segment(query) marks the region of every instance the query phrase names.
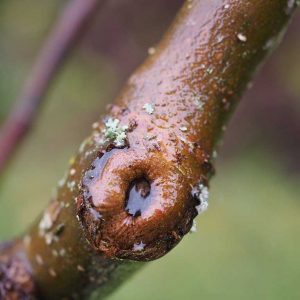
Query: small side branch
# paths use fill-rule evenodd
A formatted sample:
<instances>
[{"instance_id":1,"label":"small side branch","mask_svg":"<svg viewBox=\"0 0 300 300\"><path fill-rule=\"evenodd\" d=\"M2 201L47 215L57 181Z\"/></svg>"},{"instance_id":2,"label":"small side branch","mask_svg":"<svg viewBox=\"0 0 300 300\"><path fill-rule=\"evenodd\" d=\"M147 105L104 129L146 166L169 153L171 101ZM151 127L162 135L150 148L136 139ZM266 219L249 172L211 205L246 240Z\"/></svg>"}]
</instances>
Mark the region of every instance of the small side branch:
<instances>
[{"instance_id":1,"label":"small side branch","mask_svg":"<svg viewBox=\"0 0 300 300\"><path fill-rule=\"evenodd\" d=\"M105 0L71 0L62 13L36 61L32 71L28 78L18 99L13 108L11 113L5 122L0 133L0 175L5 168L10 158L29 130L33 122L49 88L55 76L62 66L65 58L71 51L88 26L99 6L104 4Z\"/></svg>"}]
</instances>

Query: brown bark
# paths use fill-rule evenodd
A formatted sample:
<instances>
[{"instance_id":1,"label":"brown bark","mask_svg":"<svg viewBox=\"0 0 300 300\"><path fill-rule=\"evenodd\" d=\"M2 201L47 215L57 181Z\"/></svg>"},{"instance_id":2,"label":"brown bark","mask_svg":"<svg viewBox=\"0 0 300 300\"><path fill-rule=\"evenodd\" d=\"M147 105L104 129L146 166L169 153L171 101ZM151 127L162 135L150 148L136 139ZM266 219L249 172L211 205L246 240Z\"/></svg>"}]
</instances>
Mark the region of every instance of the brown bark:
<instances>
[{"instance_id":1,"label":"brown bark","mask_svg":"<svg viewBox=\"0 0 300 300\"><path fill-rule=\"evenodd\" d=\"M278 0L225 1L197 0L186 2L161 42L142 66L133 74L115 102L99 122L94 124L91 136L82 144L76 157L72 159L69 170L57 189L57 193L42 216L25 235L22 246L32 270L32 275L43 299L84 298L96 289L102 299L122 281L127 270L130 275L141 263L130 261L147 261L161 257L173 248L190 229L195 216L207 207L207 188L209 179L213 171L212 163L214 150L226 122L257 66L277 42L296 5L294 1Z\"/></svg>"},{"instance_id":2,"label":"brown bark","mask_svg":"<svg viewBox=\"0 0 300 300\"><path fill-rule=\"evenodd\" d=\"M19 242L15 241L16 242L4 244L0 246L0 299L18 300L21 299L25 300L36 299L38 294L32 276L25 254Z\"/></svg>"}]
</instances>

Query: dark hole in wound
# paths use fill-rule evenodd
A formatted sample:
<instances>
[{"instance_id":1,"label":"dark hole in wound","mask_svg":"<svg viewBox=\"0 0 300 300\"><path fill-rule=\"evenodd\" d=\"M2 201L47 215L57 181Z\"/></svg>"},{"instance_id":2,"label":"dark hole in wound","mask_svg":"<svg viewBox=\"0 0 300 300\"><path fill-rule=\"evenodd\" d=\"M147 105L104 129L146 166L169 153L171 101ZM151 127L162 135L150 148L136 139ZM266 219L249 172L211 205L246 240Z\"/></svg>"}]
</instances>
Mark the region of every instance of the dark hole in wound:
<instances>
[{"instance_id":1,"label":"dark hole in wound","mask_svg":"<svg viewBox=\"0 0 300 300\"><path fill-rule=\"evenodd\" d=\"M150 198L151 187L150 183L144 178L138 178L140 179L135 179L130 185L128 191L127 200L125 205L125 209L130 216L137 217L142 216L144 211L145 211L150 204L151 196Z\"/></svg>"}]
</instances>

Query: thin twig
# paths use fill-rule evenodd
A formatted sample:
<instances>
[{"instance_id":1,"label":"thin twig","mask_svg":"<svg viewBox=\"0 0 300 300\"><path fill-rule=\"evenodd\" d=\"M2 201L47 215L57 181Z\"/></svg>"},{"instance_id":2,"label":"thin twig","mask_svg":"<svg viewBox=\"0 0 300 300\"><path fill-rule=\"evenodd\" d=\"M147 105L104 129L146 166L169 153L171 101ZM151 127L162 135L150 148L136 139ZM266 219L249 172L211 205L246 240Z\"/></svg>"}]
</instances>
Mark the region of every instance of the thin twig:
<instances>
[{"instance_id":1,"label":"thin twig","mask_svg":"<svg viewBox=\"0 0 300 300\"><path fill-rule=\"evenodd\" d=\"M49 88L55 76L62 66L65 58L74 47L76 43L86 29L98 7L106 1L102 0L72 0L63 11L58 20L54 28L41 51L25 84L20 95L11 112L4 124L0 134L0 174L3 172L9 160L16 149L28 132L33 122Z\"/></svg>"}]
</instances>

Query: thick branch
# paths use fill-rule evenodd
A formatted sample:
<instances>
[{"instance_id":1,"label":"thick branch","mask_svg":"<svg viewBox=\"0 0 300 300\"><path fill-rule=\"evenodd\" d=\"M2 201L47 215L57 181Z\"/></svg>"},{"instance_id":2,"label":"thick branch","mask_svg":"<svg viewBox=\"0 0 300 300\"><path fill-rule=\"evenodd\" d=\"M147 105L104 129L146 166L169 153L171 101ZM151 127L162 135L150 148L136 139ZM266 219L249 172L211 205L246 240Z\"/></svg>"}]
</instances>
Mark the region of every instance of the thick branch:
<instances>
[{"instance_id":1,"label":"thick branch","mask_svg":"<svg viewBox=\"0 0 300 300\"><path fill-rule=\"evenodd\" d=\"M286 24L294 7L289 7L291 1L281 0L236 0L226 1L197 0L186 2L170 29L154 52L132 76L116 101L107 112L106 116L93 126L93 133L81 146L77 155L72 162L69 170L57 189L57 193L40 219L28 232L24 238L23 246L37 286L44 299L75 298L84 298L94 290L98 291L102 299L122 281L126 270L132 271L141 264L132 261L147 261L161 257L173 248L191 228L195 216L207 208L208 182L213 170L212 164L213 152L229 115L258 65L275 44Z\"/></svg>"},{"instance_id":2,"label":"thick branch","mask_svg":"<svg viewBox=\"0 0 300 300\"><path fill-rule=\"evenodd\" d=\"M70 52L80 37L100 5L104 3L104 0L70 0L70 2L64 10L51 34L46 42L20 95L11 113L2 128L0 134L0 173L3 171L10 158L29 130L39 109L52 82L55 76L62 66L65 58Z\"/></svg>"}]
</instances>

